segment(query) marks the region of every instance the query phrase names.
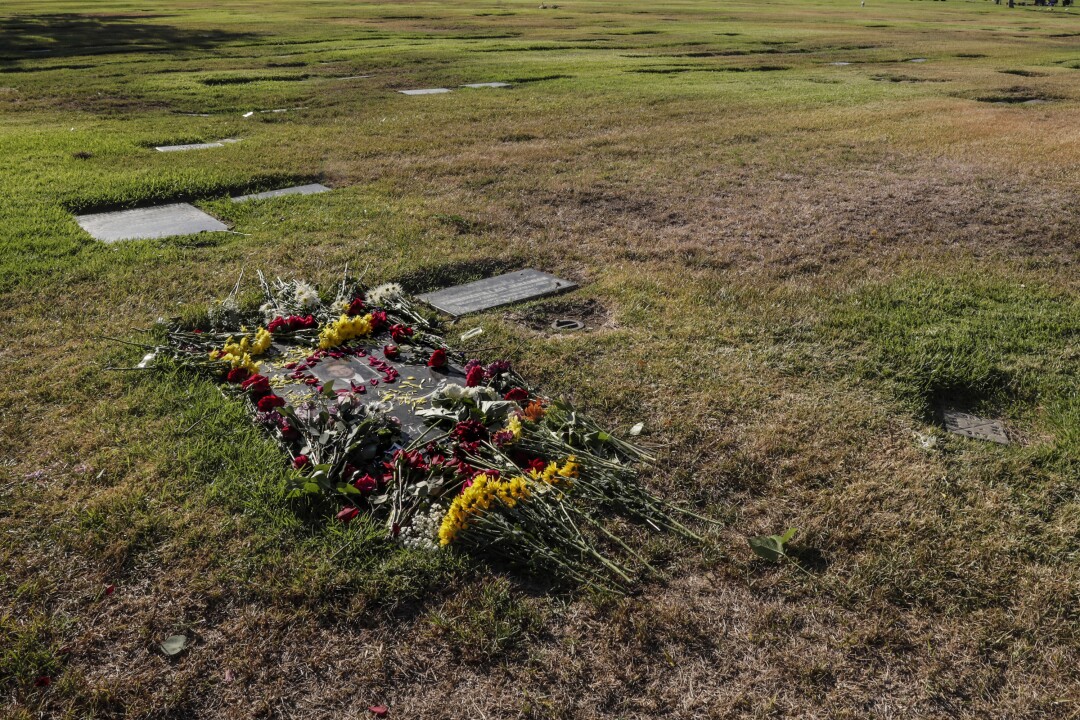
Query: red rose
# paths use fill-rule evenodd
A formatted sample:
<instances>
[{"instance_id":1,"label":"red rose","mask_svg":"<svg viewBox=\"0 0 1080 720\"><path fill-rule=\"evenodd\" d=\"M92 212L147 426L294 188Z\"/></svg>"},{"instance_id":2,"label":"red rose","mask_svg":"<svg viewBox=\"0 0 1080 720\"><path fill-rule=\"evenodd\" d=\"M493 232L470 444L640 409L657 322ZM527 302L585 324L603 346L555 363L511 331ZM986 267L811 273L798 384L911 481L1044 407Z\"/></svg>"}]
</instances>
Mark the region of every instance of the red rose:
<instances>
[{"instance_id":1,"label":"red rose","mask_svg":"<svg viewBox=\"0 0 1080 720\"><path fill-rule=\"evenodd\" d=\"M441 347L432 353L426 365L431 368L442 368L446 366L447 362L446 352Z\"/></svg>"},{"instance_id":2,"label":"red rose","mask_svg":"<svg viewBox=\"0 0 1080 720\"><path fill-rule=\"evenodd\" d=\"M336 515L336 519L344 523L348 523L349 522L359 515L359 509L355 507L345 507Z\"/></svg>"},{"instance_id":3,"label":"red rose","mask_svg":"<svg viewBox=\"0 0 1080 720\"><path fill-rule=\"evenodd\" d=\"M547 468L548 462L540 458L535 458L529 461L525 469L528 470L534 470L538 472L542 472Z\"/></svg>"},{"instance_id":4,"label":"red rose","mask_svg":"<svg viewBox=\"0 0 1080 720\"><path fill-rule=\"evenodd\" d=\"M354 487L362 493L367 495L376 489L378 484L375 478L368 474L366 474L358 478L354 483Z\"/></svg>"},{"instance_id":5,"label":"red rose","mask_svg":"<svg viewBox=\"0 0 1080 720\"><path fill-rule=\"evenodd\" d=\"M508 401L519 402L527 400L529 396L527 391L521 388L513 388L504 395L504 399Z\"/></svg>"},{"instance_id":6,"label":"red rose","mask_svg":"<svg viewBox=\"0 0 1080 720\"><path fill-rule=\"evenodd\" d=\"M226 377L227 381L231 383L242 383L249 377L249 371L244 368L231 368Z\"/></svg>"},{"instance_id":7,"label":"red rose","mask_svg":"<svg viewBox=\"0 0 1080 720\"><path fill-rule=\"evenodd\" d=\"M387 316L385 312L380 310L376 310L371 312L372 318L371 323L374 330L378 330L387 324Z\"/></svg>"},{"instance_id":8,"label":"red rose","mask_svg":"<svg viewBox=\"0 0 1080 720\"><path fill-rule=\"evenodd\" d=\"M293 467L296 469L300 469L306 466L309 462L309 459L306 455L302 454L296 456L293 461Z\"/></svg>"},{"instance_id":9,"label":"red rose","mask_svg":"<svg viewBox=\"0 0 1080 720\"><path fill-rule=\"evenodd\" d=\"M383 349L384 356L388 359L395 359L399 357L400 351L397 345L387 344Z\"/></svg>"},{"instance_id":10,"label":"red rose","mask_svg":"<svg viewBox=\"0 0 1080 720\"><path fill-rule=\"evenodd\" d=\"M269 380L266 376L260 374L251 376L240 385L245 390L251 392L254 396L259 397L271 392Z\"/></svg>"},{"instance_id":11,"label":"red rose","mask_svg":"<svg viewBox=\"0 0 1080 720\"><path fill-rule=\"evenodd\" d=\"M264 396L258 400L257 405L258 409L263 412L270 412L275 408L284 406L286 403L282 398L271 393Z\"/></svg>"},{"instance_id":12,"label":"red rose","mask_svg":"<svg viewBox=\"0 0 1080 720\"><path fill-rule=\"evenodd\" d=\"M485 377L485 373L483 368L479 366L474 366L467 372L466 379L466 387L476 387L483 383Z\"/></svg>"},{"instance_id":13,"label":"red rose","mask_svg":"<svg viewBox=\"0 0 1080 720\"><path fill-rule=\"evenodd\" d=\"M390 327L390 332L392 337L395 342L401 342L406 341L413 336L414 330L410 327L399 324L395 324Z\"/></svg>"},{"instance_id":14,"label":"red rose","mask_svg":"<svg viewBox=\"0 0 1080 720\"><path fill-rule=\"evenodd\" d=\"M279 427L281 434L286 438L291 438L296 436L296 430L288 422L283 419Z\"/></svg>"},{"instance_id":15,"label":"red rose","mask_svg":"<svg viewBox=\"0 0 1080 720\"><path fill-rule=\"evenodd\" d=\"M355 316L361 314L364 309L364 301L362 297L357 297L352 300L348 308L347 313L350 316Z\"/></svg>"}]
</instances>

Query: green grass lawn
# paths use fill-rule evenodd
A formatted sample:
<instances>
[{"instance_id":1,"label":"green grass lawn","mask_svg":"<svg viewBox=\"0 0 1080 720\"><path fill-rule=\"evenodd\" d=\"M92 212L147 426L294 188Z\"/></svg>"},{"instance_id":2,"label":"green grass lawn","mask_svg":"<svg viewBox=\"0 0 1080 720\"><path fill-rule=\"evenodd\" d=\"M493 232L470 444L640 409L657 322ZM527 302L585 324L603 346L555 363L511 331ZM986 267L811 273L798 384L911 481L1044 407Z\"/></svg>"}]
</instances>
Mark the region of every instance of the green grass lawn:
<instances>
[{"instance_id":1,"label":"green grass lawn","mask_svg":"<svg viewBox=\"0 0 1080 720\"><path fill-rule=\"evenodd\" d=\"M381 703L397 718L878 717L1075 718L1080 712L1080 307L1077 239L1080 235L1080 13L962 1L856 0L605 2L462 2L7 0L0 12L0 712L11 718L360 718ZM347 263L373 283L394 280L417 292L531 265L580 282L574 294L458 320L447 337L483 326L469 347L488 359L506 357L547 394L568 396L620 431L642 420L662 457L650 488L724 521L709 547L641 539L668 578L624 599L539 591L527 579L450 554L400 550L368 523L339 524L287 502L283 456L215 386L189 376L123 372L141 353L104 338L135 338L159 317L190 312L227 293L242 271L335 283ZM74 213L191 200L236 232L102 245L78 228ZM945 434L938 413L947 405L1002 419L1014 443L1004 447ZM793 527L801 566L768 564L749 553L745 538ZM228 194L324 181L335 193L232 205ZM588 310L592 331L552 338L527 318ZM408 98L395 90L508 80L514 86ZM193 153L157 153L153 146L232 138L242 142ZM183 655L165 659L157 645L176 632L192 640Z\"/></svg>"}]
</instances>

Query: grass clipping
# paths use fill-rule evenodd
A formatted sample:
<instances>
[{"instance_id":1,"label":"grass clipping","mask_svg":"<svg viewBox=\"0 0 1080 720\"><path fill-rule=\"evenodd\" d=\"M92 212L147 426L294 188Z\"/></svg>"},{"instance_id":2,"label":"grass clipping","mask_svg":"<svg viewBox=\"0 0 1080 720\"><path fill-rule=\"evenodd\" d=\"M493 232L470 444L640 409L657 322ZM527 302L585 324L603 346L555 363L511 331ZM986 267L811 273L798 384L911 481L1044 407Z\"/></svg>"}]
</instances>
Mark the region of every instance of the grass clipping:
<instances>
[{"instance_id":1,"label":"grass clipping","mask_svg":"<svg viewBox=\"0 0 1080 720\"><path fill-rule=\"evenodd\" d=\"M639 472L655 461L644 448L610 434L567 402L539 395L504 360L487 363L454 357L428 318L397 285L368 289L346 276L331 297L302 281L268 281L260 275L261 303L238 301L239 281L230 295L196 316L166 322L138 368L187 367L219 383L227 395L247 404L255 421L284 448L292 465L290 498L331 512L345 524L364 514L383 525L391 539L420 551L460 550L491 562L508 564L544 578L621 594L656 570L611 528L619 517L647 530L703 540L683 522L706 520L651 494L639 483ZM361 364L373 375L368 382L320 380L315 371L321 363L342 361ZM395 412L405 405L387 400L400 397L424 426L407 434ZM419 367L433 384L407 382Z\"/></svg>"}]
</instances>

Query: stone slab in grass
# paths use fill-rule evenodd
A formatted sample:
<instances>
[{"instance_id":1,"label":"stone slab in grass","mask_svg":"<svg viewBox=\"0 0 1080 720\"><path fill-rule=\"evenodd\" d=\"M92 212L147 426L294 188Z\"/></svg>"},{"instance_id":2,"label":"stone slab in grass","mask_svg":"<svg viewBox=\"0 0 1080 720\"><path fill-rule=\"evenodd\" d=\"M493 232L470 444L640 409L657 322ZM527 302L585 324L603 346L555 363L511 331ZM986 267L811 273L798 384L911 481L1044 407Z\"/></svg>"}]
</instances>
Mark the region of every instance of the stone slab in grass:
<instances>
[{"instance_id":1,"label":"stone slab in grass","mask_svg":"<svg viewBox=\"0 0 1080 720\"><path fill-rule=\"evenodd\" d=\"M218 141L207 143L186 144L165 146L158 146L154 148L160 152L179 152L213 148L222 147L226 144L238 143L241 140L234 138L227 138Z\"/></svg>"},{"instance_id":2,"label":"stone slab in grass","mask_svg":"<svg viewBox=\"0 0 1080 720\"><path fill-rule=\"evenodd\" d=\"M511 83L501 82L484 82L482 83L475 83L462 85L464 86L461 87L478 89L479 88L502 88L511 87Z\"/></svg>"},{"instance_id":3,"label":"stone slab in grass","mask_svg":"<svg viewBox=\"0 0 1080 720\"><path fill-rule=\"evenodd\" d=\"M420 300L454 317L562 292L576 288L577 284L531 268L417 296Z\"/></svg>"},{"instance_id":4,"label":"stone slab in grass","mask_svg":"<svg viewBox=\"0 0 1080 720\"><path fill-rule=\"evenodd\" d=\"M331 191L331 188L316 183L285 188L263 192L239 196L231 198L232 203L240 203L255 200L265 199L291 195L309 195L322 193Z\"/></svg>"},{"instance_id":5,"label":"stone slab in grass","mask_svg":"<svg viewBox=\"0 0 1080 720\"><path fill-rule=\"evenodd\" d=\"M978 417L967 413L953 410L944 410L943 415L945 427L949 432L974 439L978 439L1008 445L1010 441L1000 421Z\"/></svg>"},{"instance_id":6,"label":"stone slab in grass","mask_svg":"<svg viewBox=\"0 0 1080 720\"><path fill-rule=\"evenodd\" d=\"M447 88L429 88L427 89L419 89L403 90L397 91L403 94L412 96L419 95L425 95L449 93L451 90Z\"/></svg>"},{"instance_id":7,"label":"stone slab in grass","mask_svg":"<svg viewBox=\"0 0 1080 720\"><path fill-rule=\"evenodd\" d=\"M466 382L465 371L458 366L450 364L441 369L433 369L418 361L411 363L406 350L404 359L390 361L385 358L380 345L363 344L368 357L345 356L338 358L327 356L310 368L309 372L323 385L332 381L335 390L345 390L351 386L364 388L363 394L366 401L385 403L387 411L401 422L402 435L401 444L407 445L428 430L428 422L416 412L431 408L432 395L443 381L464 386ZM283 397L294 407L299 407L316 393L315 387L288 379L289 372L278 362L265 362L260 364L260 372L270 378L277 394ZM401 373L393 383L382 382L382 373L369 363L372 357L387 363ZM279 357L288 353L290 347L275 344L274 349Z\"/></svg>"},{"instance_id":8,"label":"stone slab in grass","mask_svg":"<svg viewBox=\"0 0 1080 720\"><path fill-rule=\"evenodd\" d=\"M129 210L82 215L75 218L78 224L94 238L108 243L125 240L150 239L192 234L207 231L225 231L228 227L216 219L188 203L176 203L167 205Z\"/></svg>"}]
</instances>

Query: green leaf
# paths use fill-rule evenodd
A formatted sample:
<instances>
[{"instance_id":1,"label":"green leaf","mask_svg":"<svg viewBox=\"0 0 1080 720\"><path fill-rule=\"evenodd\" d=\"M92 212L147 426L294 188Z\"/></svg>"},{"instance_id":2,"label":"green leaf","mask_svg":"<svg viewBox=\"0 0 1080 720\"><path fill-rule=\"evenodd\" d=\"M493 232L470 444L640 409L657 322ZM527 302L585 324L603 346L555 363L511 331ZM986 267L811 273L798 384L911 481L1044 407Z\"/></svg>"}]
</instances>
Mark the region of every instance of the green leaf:
<instances>
[{"instance_id":1,"label":"green leaf","mask_svg":"<svg viewBox=\"0 0 1080 720\"><path fill-rule=\"evenodd\" d=\"M749 546L755 554L767 560L775 562L787 557L786 545L796 534L797 528L791 527L783 535L761 536L753 537L748 539Z\"/></svg>"},{"instance_id":2,"label":"green leaf","mask_svg":"<svg viewBox=\"0 0 1080 720\"><path fill-rule=\"evenodd\" d=\"M187 646L188 638L184 635L174 635L167 638L160 646L161 650L168 656L175 656L182 652Z\"/></svg>"},{"instance_id":3,"label":"green leaf","mask_svg":"<svg viewBox=\"0 0 1080 720\"><path fill-rule=\"evenodd\" d=\"M334 380L329 380L323 383L322 395L326 397L334 397L336 393L334 389Z\"/></svg>"}]
</instances>

